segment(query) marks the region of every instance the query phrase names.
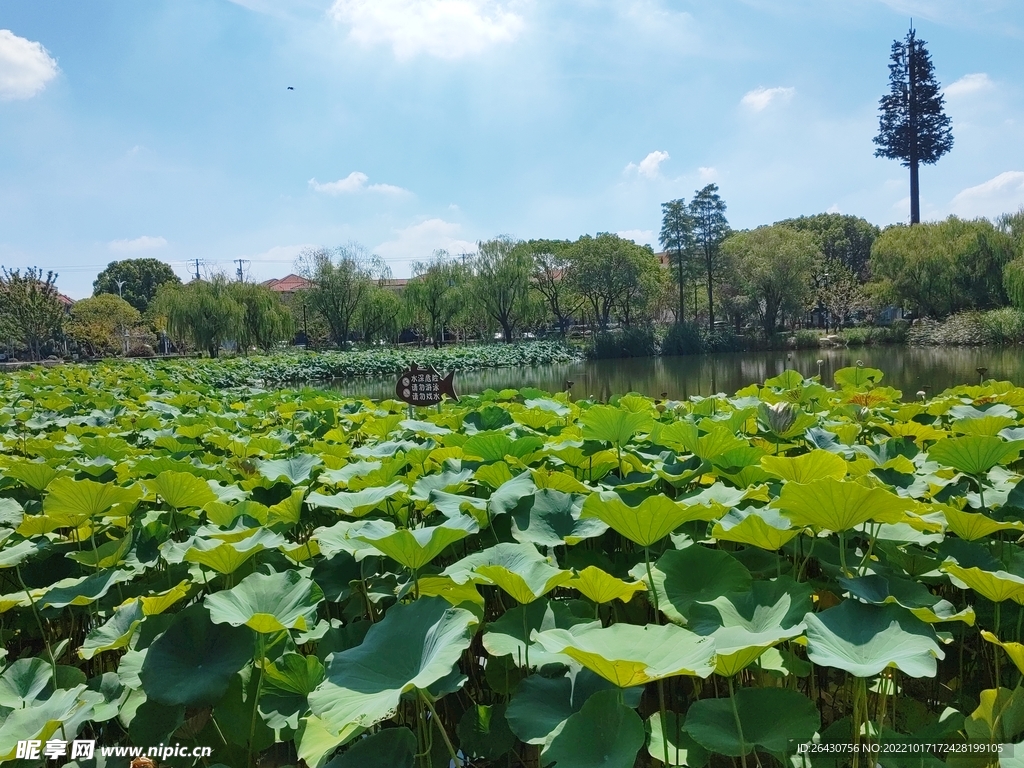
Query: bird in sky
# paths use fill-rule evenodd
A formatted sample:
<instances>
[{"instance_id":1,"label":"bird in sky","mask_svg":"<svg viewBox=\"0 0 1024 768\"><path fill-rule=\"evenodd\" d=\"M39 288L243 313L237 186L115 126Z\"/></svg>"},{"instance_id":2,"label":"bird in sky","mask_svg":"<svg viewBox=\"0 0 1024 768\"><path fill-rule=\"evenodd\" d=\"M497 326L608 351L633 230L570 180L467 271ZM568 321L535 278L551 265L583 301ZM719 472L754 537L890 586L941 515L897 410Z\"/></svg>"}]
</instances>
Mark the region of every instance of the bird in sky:
<instances>
[{"instance_id":1,"label":"bird in sky","mask_svg":"<svg viewBox=\"0 0 1024 768\"><path fill-rule=\"evenodd\" d=\"M290 86L289 87L288 85L287 90L294 90L294 87Z\"/></svg>"}]
</instances>

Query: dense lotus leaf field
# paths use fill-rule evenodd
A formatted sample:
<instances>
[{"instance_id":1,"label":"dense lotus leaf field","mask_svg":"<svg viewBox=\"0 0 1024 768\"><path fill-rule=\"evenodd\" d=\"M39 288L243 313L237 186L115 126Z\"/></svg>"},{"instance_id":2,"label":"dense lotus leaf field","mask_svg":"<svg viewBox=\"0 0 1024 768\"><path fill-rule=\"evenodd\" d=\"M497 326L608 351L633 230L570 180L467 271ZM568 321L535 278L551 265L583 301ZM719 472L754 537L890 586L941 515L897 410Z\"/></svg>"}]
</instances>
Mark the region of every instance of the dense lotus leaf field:
<instances>
[{"instance_id":1,"label":"dense lotus leaf field","mask_svg":"<svg viewBox=\"0 0 1024 768\"><path fill-rule=\"evenodd\" d=\"M661 402L630 394L602 404L528 390L492 392L412 413L403 403L345 399L328 392L227 390L190 382L176 370L120 365L25 371L0 379L0 628L4 647L0 677L0 763L31 765L15 758L18 740L95 739L98 745L198 744L214 751L195 765L408 768L430 766L794 766L980 766L997 762L988 745L1023 741L1024 499L1019 459L1024 443L1024 389L993 381L906 403L872 368L840 369L830 386L792 371L727 397Z\"/></svg>"},{"instance_id":2,"label":"dense lotus leaf field","mask_svg":"<svg viewBox=\"0 0 1024 768\"><path fill-rule=\"evenodd\" d=\"M581 350L559 342L534 341L512 344L467 345L447 346L439 349L408 347L385 347L355 351L287 353L209 360L167 361L166 365L187 378L220 387L275 384L396 375L414 362L422 367L434 366L439 370L463 371L494 368L525 367L570 362L582 359Z\"/></svg>"}]
</instances>

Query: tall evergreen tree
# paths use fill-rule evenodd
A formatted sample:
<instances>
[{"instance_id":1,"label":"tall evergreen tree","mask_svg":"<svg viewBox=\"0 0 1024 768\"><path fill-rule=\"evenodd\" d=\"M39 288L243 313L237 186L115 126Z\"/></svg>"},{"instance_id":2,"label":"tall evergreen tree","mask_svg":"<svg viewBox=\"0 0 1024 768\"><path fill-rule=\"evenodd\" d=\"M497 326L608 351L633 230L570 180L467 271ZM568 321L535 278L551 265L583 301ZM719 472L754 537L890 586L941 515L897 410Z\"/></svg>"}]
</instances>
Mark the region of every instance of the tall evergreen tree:
<instances>
[{"instance_id":1,"label":"tall evergreen tree","mask_svg":"<svg viewBox=\"0 0 1024 768\"><path fill-rule=\"evenodd\" d=\"M685 320L685 287L688 269L687 261L693 246L693 221L690 216L683 198L662 203L663 221L659 239L662 246L670 254L676 268L676 279L678 287L678 313L679 323Z\"/></svg>"},{"instance_id":2,"label":"tall evergreen tree","mask_svg":"<svg viewBox=\"0 0 1024 768\"><path fill-rule=\"evenodd\" d=\"M893 41L890 65L890 91L880 101L880 131L873 141L878 147L874 156L900 160L910 171L911 224L920 223L919 176L919 165L935 163L953 147L953 140L950 118L944 113L944 98L936 81L932 62L924 41L916 38L915 31L911 29L904 40Z\"/></svg>"},{"instance_id":3,"label":"tall evergreen tree","mask_svg":"<svg viewBox=\"0 0 1024 768\"><path fill-rule=\"evenodd\" d=\"M708 300L709 329L713 331L715 322L714 303L714 284L721 281L724 264L720 245L731 232L725 215L726 205L718 193L719 189L716 184L710 184L695 193L689 207L689 214L693 222L693 233L694 241L705 275Z\"/></svg>"}]
</instances>

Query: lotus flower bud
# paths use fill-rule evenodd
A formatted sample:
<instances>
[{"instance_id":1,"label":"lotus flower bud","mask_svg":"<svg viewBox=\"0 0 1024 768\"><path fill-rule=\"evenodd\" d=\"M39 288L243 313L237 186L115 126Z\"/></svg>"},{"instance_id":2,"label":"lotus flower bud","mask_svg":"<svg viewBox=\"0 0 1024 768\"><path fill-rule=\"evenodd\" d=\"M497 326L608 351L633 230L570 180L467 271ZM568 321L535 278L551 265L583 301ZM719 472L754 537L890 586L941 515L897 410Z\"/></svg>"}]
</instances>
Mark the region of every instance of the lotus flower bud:
<instances>
[{"instance_id":1,"label":"lotus flower bud","mask_svg":"<svg viewBox=\"0 0 1024 768\"><path fill-rule=\"evenodd\" d=\"M762 404L760 415L763 421L773 433L781 435L790 429L796 420L797 412L793 405L784 402L780 402L767 406Z\"/></svg>"}]
</instances>

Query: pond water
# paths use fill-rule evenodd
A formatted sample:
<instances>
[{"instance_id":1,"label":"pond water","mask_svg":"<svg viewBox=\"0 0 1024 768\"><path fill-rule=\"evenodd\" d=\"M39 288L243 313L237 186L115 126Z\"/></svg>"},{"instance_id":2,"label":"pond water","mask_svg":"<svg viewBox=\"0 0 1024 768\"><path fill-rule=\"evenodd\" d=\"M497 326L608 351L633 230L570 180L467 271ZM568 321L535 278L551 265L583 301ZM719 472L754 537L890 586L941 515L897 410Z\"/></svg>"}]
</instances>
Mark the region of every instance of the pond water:
<instances>
[{"instance_id":1,"label":"pond water","mask_svg":"<svg viewBox=\"0 0 1024 768\"><path fill-rule=\"evenodd\" d=\"M535 387L549 392L563 390L567 381L573 381L572 392L576 398L594 397L606 401L611 395L636 392L653 397L665 396L676 399L721 392L730 394L753 382L761 382L791 367L810 377L818 373L820 358L822 379L830 384L832 371L861 362L866 366L880 369L886 374L882 383L902 390L906 399L913 399L920 389L934 395L949 387L981 380L976 368L987 367L986 377L1024 385L1024 347L965 347L961 348L885 346L748 353L730 353L696 356L587 361L525 368L507 368L460 372L455 377L457 392L470 394L489 389ZM377 398L394 397L395 378L334 381L324 386L353 396Z\"/></svg>"}]
</instances>

